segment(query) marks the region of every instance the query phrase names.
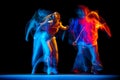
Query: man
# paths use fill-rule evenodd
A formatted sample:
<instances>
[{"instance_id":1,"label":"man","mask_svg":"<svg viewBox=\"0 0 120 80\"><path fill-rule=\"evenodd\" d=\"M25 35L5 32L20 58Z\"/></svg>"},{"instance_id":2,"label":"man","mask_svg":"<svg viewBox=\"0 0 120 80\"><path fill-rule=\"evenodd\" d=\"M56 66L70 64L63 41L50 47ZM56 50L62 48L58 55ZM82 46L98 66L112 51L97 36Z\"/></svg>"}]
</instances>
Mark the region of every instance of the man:
<instances>
[{"instance_id":1,"label":"man","mask_svg":"<svg viewBox=\"0 0 120 80\"><path fill-rule=\"evenodd\" d=\"M103 22L103 18L100 17L97 12L93 11L91 11L84 5L79 5L77 9L76 8L77 17L72 19L71 19L70 23L69 27L70 25L69 33L73 36L74 40L73 42L72 40L72 45L77 47L78 50L76 58L74 64L73 68L73 72L77 73L84 72L82 73L87 72L89 72L88 61L86 61L86 57L90 61L92 66L91 65L91 69L90 67L92 73L95 74L96 74L103 69L102 63L101 63L99 54L98 49L98 45L97 41L98 37L98 29L105 30L110 37L111 37L111 33L110 30L105 22L104 20ZM86 53L87 49L89 52L88 51L86 56Z\"/></svg>"}]
</instances>

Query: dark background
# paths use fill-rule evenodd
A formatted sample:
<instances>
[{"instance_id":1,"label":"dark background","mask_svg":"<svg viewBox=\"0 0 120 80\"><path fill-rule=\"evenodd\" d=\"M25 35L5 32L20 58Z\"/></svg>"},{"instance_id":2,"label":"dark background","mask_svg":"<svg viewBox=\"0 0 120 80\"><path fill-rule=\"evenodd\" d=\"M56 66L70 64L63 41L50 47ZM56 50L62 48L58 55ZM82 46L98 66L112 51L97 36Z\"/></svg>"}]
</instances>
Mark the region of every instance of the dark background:
<instances>
[{"instance_id":1,"label":"dark background","mask_svg":"<svg viewBox=\"0 0 120 80\"><path fill-rule=\"evenodd\" d=\"M115 9L118 9L114 6L116 5L114 1L113 3L113 0L36 0L26 1L22 1L16 0L18 1L5 1L1 4L3 4L1 14L2 12L1 19L1 23L2 25L0 31L1 29L1 43L0 62L0 74L31 74L31 67L32 47L32 37L29 37L29 42L26 42L25 39L25 27L26 23L30 20L34 13L34 12L40 8L47 9L53 11L58 11L61 15L61 20L63 23L63 25L68 25L68 22L70 18L74 16L74 10L78 4L83 4L87 6L92 10L98 10L100 15L105 19L109 26L111 30L112 34L112 38L109 38L105 32L99 31L99 38L98 40L100 57L104 67L104 71L103 74L118 74L120 73L119 51L118 39L115 38L119 38L117 33L117 29L115 25L115 19L117 23L117 21L115 18L116 14L113 13L115 13ZM74 60L76 55L76 50L72 46L68 44L67 39L67 34L65 37L65 41L62 42L59 38L57 38L59 53L59 64L58 68L60 73L67 74L69 74L71 69L73 65Z\"/></svg>"}]
</instances>

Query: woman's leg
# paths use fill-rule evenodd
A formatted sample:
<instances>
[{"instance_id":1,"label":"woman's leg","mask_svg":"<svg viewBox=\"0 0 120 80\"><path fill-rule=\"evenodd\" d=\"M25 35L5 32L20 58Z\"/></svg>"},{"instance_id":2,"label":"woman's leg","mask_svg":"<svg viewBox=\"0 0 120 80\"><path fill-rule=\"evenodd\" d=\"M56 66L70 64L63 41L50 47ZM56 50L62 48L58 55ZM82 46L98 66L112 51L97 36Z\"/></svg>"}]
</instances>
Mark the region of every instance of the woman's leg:
<instances>
[{"instance_id":1,"label":"woman's leg","mask_svg":"<svg viewBox=\"0 0 120 80\"><path fill-rule=\"evenodd\" d=\"M56 40L55 36L54 38L53 36L50 40L50 42L49 46L51 50L50 59L51 57L51 62L52 72L55 74L59 73L57 72L58 58L58 48Z\"/></svg>"}]
</instances>

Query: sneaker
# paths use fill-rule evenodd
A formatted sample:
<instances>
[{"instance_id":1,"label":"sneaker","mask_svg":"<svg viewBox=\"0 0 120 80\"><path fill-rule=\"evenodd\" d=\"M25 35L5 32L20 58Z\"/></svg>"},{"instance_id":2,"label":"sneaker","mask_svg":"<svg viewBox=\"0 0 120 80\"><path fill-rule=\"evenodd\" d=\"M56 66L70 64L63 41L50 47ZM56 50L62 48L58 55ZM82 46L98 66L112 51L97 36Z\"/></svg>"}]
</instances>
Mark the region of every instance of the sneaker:
<instances>
[{"instance_id":1,"label":"sneaker","mask_svg":"<svg viewBox=\"0 0 120 80\"><path fill-rule=\"evenodd\" d=\"M77 69L74 69L72 72L76 74L80 73L81 72Z\"/></svg>"},{"instance_id":2,"label":"sneaker","mask_svg":"<svg viewBox=\"0 0 120 80\"><path fill-rule=\"evenodd\" d=\"M53 68L49 68L47 71L48 76L49 75L58 74L58 71L57 70Z\"/></svg>"}]
</instances>

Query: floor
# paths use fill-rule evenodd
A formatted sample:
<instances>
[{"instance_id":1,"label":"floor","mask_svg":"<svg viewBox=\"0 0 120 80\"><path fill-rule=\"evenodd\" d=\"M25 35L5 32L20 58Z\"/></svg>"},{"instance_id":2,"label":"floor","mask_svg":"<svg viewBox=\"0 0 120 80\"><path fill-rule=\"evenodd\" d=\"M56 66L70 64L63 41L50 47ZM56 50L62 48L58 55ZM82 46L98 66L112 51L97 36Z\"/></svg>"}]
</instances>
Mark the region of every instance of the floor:
<instances>
[{"instance_id":1,"label":"floor","mask_svg":"<svg viewBox=\"0 0 120 80\"><path fill-rule=\"evenodd\" d=\"M0 75L0 80L118 80L119 76L120 75L76 75L74 74L75 75L71 74L66 74L52 75L39 74L35 75L27 74L16 74L12 75L14 74L11 74L7 75Z\"/></svg>"}]
</instances>

